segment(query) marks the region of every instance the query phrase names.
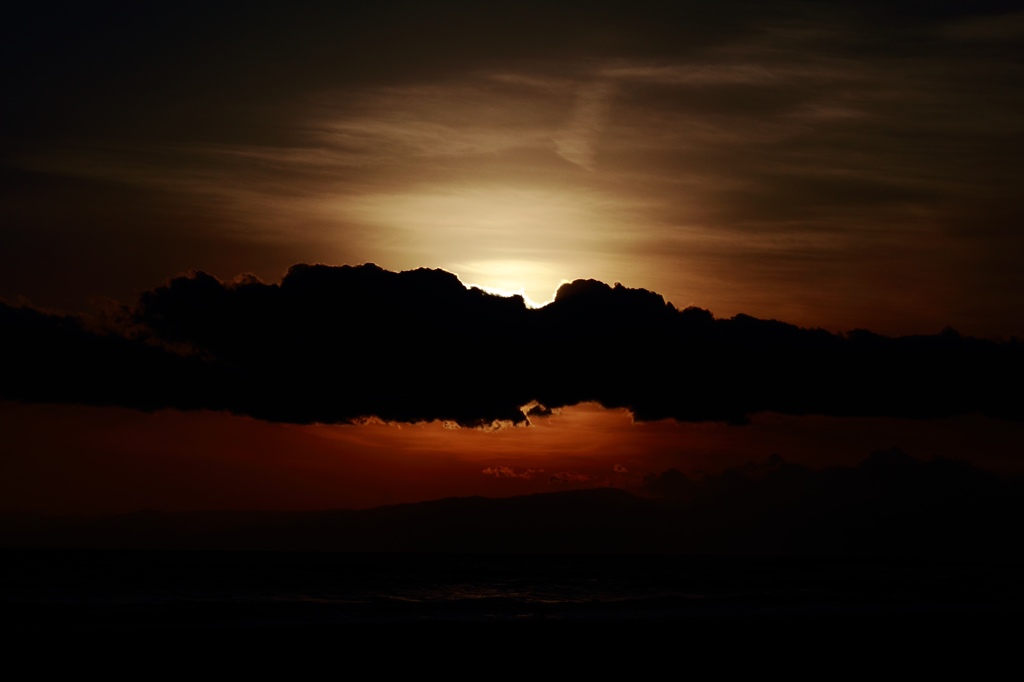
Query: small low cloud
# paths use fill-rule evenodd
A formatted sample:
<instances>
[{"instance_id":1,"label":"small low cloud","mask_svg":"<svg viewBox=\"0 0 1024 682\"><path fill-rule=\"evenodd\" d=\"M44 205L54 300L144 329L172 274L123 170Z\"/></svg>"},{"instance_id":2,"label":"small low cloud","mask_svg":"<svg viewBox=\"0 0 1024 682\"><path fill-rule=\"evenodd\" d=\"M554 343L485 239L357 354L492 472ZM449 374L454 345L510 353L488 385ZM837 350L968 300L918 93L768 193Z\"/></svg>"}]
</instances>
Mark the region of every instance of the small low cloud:
<instances>
[{"instance_id":1,"label":"small low cloud","mask_svg":"<svg viewBox=\"0 0 1024 682\"><path fill-rule=\"evenodd\" d=\"M507 478L529 480L535 478L537 474L544 472L544 469L517 469L506 466L494 466L483 469L481 473L498 478Z\"/></svg>"},{"instance_id":2,"label":"small low cloud","mask_svg":"<svg viewBox=\"0 0 1024 682\"><path fill-rule=\"evenodd\" d=\"M562 483L571 483L590 482L596 480L597 477L591 474L584 473L573 471L566 471L553 474L549 477L549 483L555 484Z\"/></svg>"}]
</instances>

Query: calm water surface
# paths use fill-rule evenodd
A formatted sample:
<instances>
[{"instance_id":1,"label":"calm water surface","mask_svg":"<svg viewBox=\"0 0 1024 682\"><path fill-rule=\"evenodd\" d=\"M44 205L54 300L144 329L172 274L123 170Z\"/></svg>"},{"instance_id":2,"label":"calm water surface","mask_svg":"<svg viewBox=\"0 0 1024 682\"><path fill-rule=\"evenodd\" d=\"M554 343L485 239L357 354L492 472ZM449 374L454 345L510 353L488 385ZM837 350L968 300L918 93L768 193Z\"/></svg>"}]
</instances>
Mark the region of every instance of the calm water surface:
<instances>
[{"instance_id":1,"label":"calm water surface","mask_svg":"<svg viewBox=\"0 0 1024 682\"><path fill-rule=\"evenodd\" d=\"M537 556L224 552L0 551L0 625L18 628L242 628L417 624L499 624L532 623L559 625L670 623L699 626L779 623L966 624L1020 619L1024 609L1021 565L1007 564L622 556Z\"/></svg>"}]
</instances>

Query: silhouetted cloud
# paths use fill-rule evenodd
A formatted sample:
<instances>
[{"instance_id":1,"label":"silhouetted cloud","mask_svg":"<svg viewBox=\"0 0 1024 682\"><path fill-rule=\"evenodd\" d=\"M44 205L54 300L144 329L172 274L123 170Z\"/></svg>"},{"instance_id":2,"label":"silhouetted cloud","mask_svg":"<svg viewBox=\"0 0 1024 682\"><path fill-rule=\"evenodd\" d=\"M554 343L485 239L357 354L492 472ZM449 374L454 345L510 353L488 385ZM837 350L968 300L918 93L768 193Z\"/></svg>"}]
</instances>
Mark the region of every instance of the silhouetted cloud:
<instances>
[{"instance_id":1,"label":"silhouetted cloud","mask_svg":"<svg viewBox=\"0 0 1024 682\"><path fill-rule=\"evenodd\" d=\"M554 413L553 410L542 405L537 404L530 407L526 407L525 411L528 417L549 417Z\"/></svg>"},{"instance_id":2,"label":"silhouetted cloud","mask_svg":"<svg viewBox=\"0 0 1024 682\"><path fill-rule=\"evenodd\" d=\"M964 337L949 329L937 335L890 338L859 329L844 335L741 315L722 320L699 308L676 309L656 293L584 279L563 285L550 305L529 310L521 297L501 297L465 287L451 272L424 269L395 273L374 266L295 265L278 285L247 277L226 283L200 271L144 293L135 306L122 309L121 331L91 332L81 321L22 307L0 306L0 318L9 369L1 390L6 399L120 405L145 409L168 407L218 409L275 421L341 423L372 417L398 422L448 420L458 425L487 428L526 422L525 408L536 414L587 401L629 409L638 420L742 421L755 412L925 418L976 412L1014 420L1024 417L1018 386L1024 378L1024 349L1019 341L1000 342Z\"/></svg>"}]
</instances>

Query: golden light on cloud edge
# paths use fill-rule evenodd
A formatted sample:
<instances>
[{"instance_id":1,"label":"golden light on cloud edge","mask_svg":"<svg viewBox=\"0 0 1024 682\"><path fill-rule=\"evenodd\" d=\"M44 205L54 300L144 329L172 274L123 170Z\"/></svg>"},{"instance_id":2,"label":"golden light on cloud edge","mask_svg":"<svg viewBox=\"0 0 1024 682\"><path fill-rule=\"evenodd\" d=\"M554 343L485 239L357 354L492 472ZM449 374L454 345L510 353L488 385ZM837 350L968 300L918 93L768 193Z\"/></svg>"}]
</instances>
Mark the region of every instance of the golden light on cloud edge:
<instances>
[{"instance_id":1,"label":"golden light on cloud edge","mask_svg":"<svg viewBox=\"0 0 1024 682\"><path fill-rule=\"evenodd\" d=\"M528 308L541 308L554 301L558 288L572 280L563 278L559 279L546 298L534 297L527 291L544 291L546 282L554 281L555 267L526 261L501 261L497 260L453 264L451 269L468 288L477 288L488 293L504 297L521 296ZM467 281L470 277L475 281Z\"/></svg>"},{"instance_id":2,"label":"golden light on cloud edge","mask_svg":"<svg viewBox=\"0 0 1024 682\"><path fill-rule=\"evenodd\" d=\"M464 284L503 296L522 295L531 307L539 307L551 301L561 283L582 277L599 277L617 257L614 246L626 219L627 207L589 191L568 187L543 188L521 183L506 185L460 184L425 187L409 193L367 195L348 199L334 208L340 216L374 228L380 260L404 269L423 266L437 267L457 274Z\"/></svg>"}]
</instances>

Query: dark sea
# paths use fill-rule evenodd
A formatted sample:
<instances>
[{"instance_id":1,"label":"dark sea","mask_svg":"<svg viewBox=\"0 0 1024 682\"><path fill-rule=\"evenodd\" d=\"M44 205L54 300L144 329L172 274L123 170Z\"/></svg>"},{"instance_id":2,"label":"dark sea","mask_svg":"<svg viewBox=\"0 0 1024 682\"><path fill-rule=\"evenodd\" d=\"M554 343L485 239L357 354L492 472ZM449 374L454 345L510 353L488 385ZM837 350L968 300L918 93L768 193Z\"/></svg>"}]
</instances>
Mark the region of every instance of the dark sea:
<instances>
[{"instance_id":1,"label":"dark sea","mask_svg":"<svg viewBox=\"0 0 1024 682\"><path fill-rule=\"evenodd\" d=\"M876 560L774 559L644 556L361 554L302 552L8 550L0 552L0 625L7 629L257 630L262 629L396 629L469 628L475 631L594 630L627 634L650 625L696 631L750 631L772 636L781 632L814 631L840 626L896 635L909 630L937 634L998 629L1011 622L1016 633L1024 615L1024 573L1020 564Z\"/></svg>"}]
</instances>

